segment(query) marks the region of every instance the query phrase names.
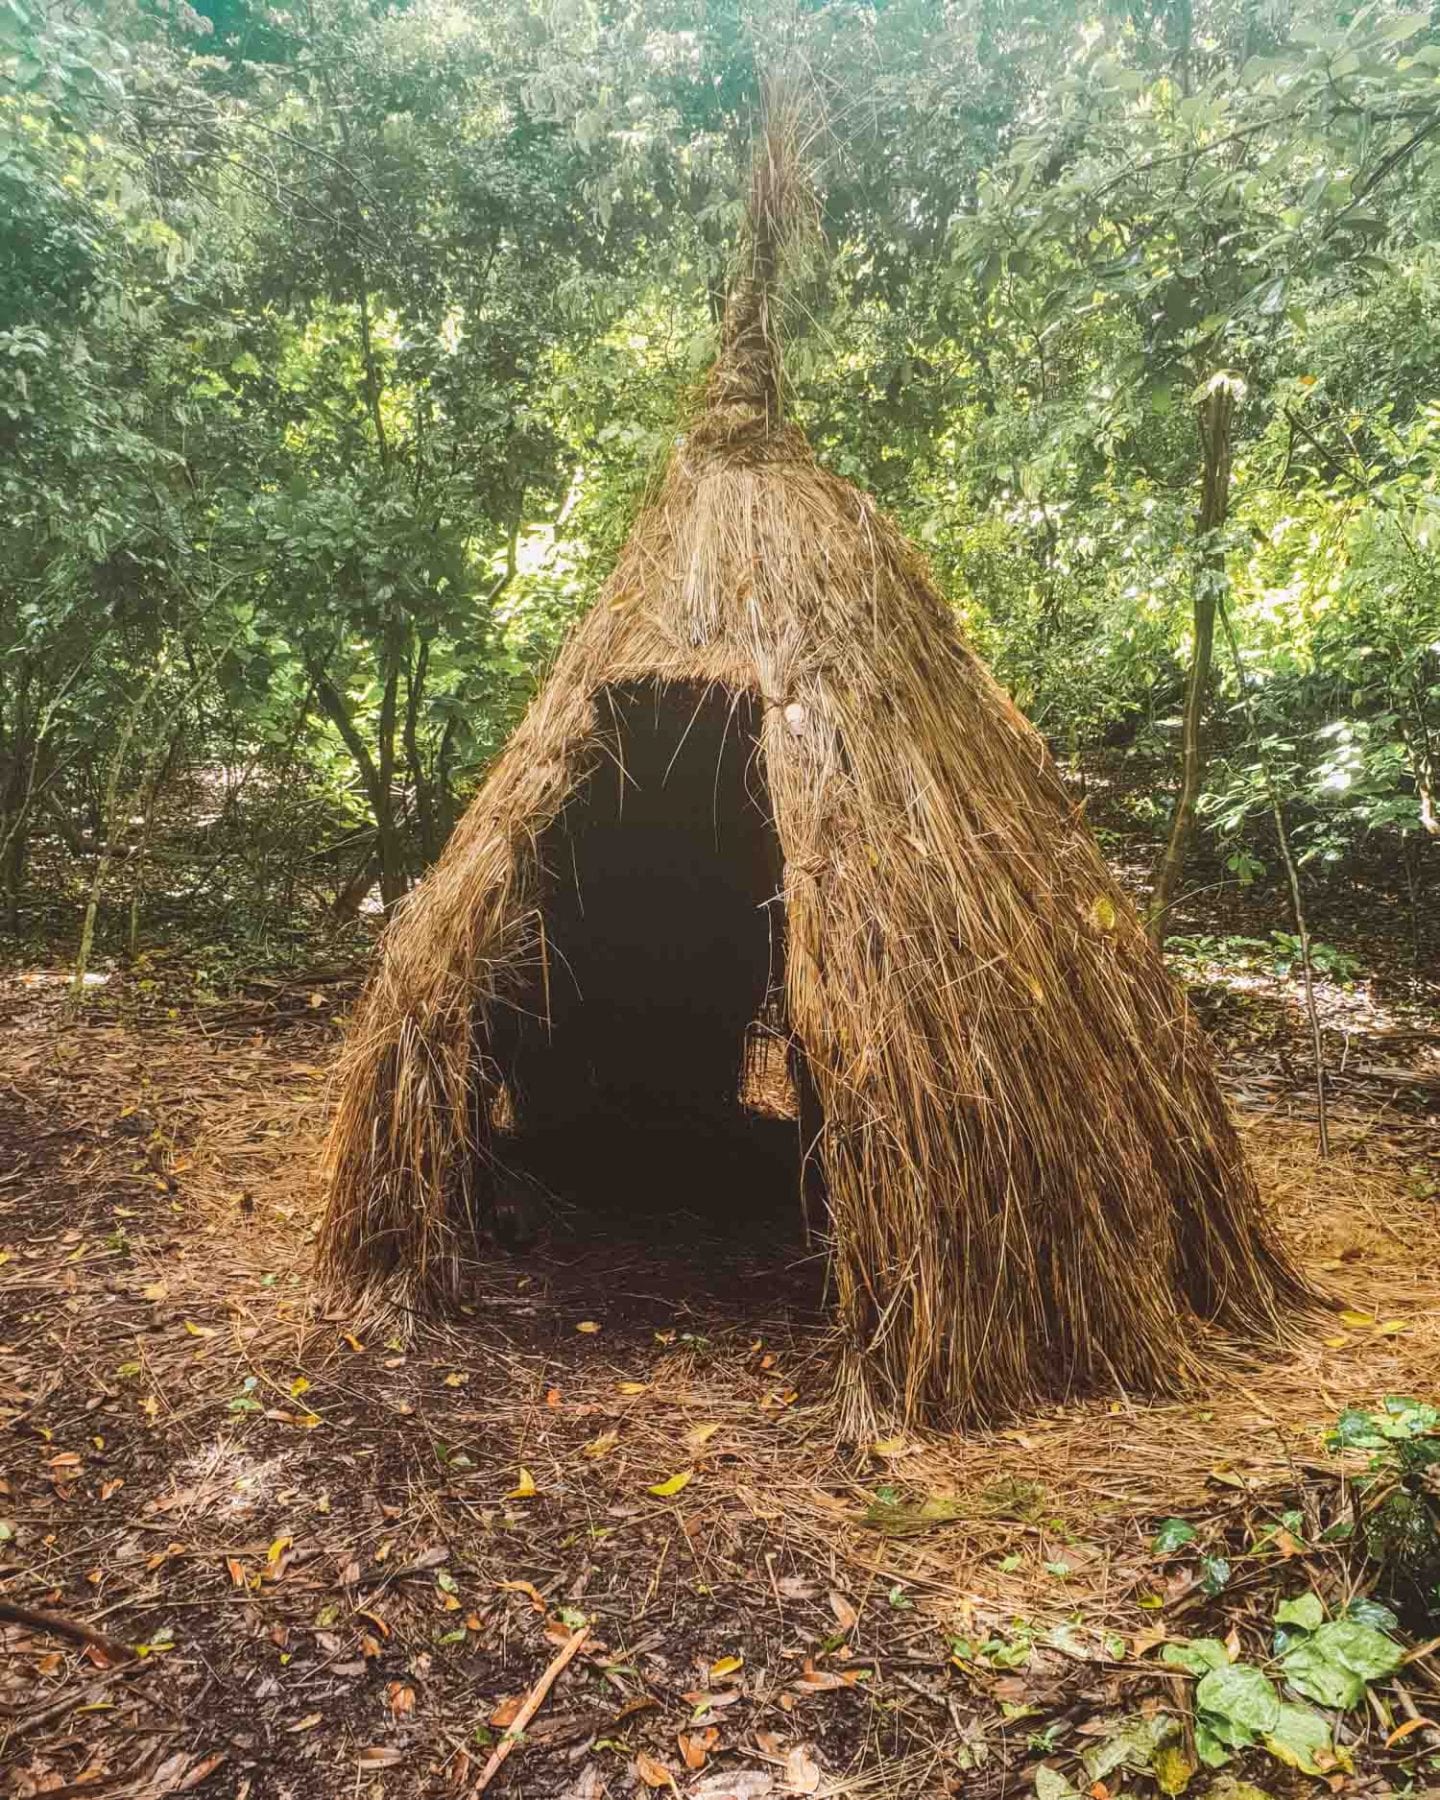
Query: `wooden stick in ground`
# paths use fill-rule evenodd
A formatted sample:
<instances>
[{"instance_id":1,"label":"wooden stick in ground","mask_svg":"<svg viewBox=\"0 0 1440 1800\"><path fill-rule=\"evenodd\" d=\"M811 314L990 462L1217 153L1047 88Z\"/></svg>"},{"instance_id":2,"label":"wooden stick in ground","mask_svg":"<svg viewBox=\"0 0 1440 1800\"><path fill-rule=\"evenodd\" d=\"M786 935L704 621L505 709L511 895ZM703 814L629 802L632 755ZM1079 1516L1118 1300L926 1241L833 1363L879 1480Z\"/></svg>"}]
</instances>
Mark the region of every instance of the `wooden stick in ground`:
<instances>
[{"instance_id":1,"label":"wooden stick in ground","mask_svg":"<svg viewBox=\"0 0 1440 1800\"><path fill-rule=\"evenodd\" d=\"M64 1615L24 1607L0 1597L0 1622L9 1622L73 1639L101 1650L112 1662L121 1663L134 1660L136 1654L130 1647L87 1624Z\"/></svg>"},{"instance_id":2,"label":"wooden stick in ground","mask_svg":"<svg viewBox=\"0 0 1440 1800\"><path fill-rule=\"evenodd\" d=\"M589 1638L589 1626L576 1630L540 1677L484 1767L471 1792L477 1796L485 1791L503 1764L519 1737L541 1706L561 1673Z\"/></svg>"}]
</instances>

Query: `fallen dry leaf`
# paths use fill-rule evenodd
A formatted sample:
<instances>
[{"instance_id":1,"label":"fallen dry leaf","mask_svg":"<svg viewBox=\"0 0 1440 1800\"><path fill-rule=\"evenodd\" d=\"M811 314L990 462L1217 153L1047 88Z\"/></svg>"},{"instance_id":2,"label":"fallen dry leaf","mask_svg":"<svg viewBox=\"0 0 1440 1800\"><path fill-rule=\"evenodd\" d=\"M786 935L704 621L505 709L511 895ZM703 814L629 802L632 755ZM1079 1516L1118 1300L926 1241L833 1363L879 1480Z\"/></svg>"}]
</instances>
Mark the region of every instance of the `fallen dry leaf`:
<instances>
[{"instance_id":1,"label":"fallen dry leaf","mask_svg":"<svg viewBox=\"0 0 1440 1800\"><path fill-rule=\"evenodd\" d=\"M535 1497L538 1492L533 1475L526 1467L519 1466L517 1486L506 1494L506 1499L526 1499Z\"/></svg>"},{"instance_id":2,"label":"fallen dry leaf","mask_svg":"<svg viewBox=\"0 0 1440 1800\"><path fill-rule=\"evenodd\" d=\"M841 1629L847 1636L854 1633L859 1623L859 1614L853 1604L842 1594L833 1590L828 1596L831 1608Z\"/></svg>"},{"instance_id":3,"label":"fallen dry leaf","mask_svg":"<svg viewBox=\"0 0 1440 1800\"><path fill-rule=\"evenodd\" d=\"M817 1793L821 1782L821 1769L807 1747L802 1745L793 1747L785 1759L784 1770L787 1793L809 1796Z\"/></svg>"},{"instance_id":4,"label":"fallen dry leaf","mask_svg":"<svg viewBox=\"0 0 1440 1800\"><path fill-rule=\"evenodd\" d=\"M654 1789L667 1787L678 1794L678 1790L673 1776L669 1769L642 1749L637 1752L635 1764L636 1772L642 1782L648 1787Z\"/></svg>"},{"instance_id":5,"label":"fallen dry leaf","mask_svg":"<svg viewBox=\"0 0 1440 1800\"><path fill-rule=\"evenodd\" d=\"M513 1724L524 1703L524 1695L512 1695L504 1698L495 1706L488 1719L489 1725L498 1729L504 1729Z\"/></svg>"},{"instance_id":6,"label":"fallen dry leaf","mask_svg":"<svg viewBox=\"0 0 1440 1800\"><path fill-rule=\"evenodd\" d=\"M689 1800L768 1800L775 1792L774 1780L767 1771L737 1770L707 1776L689 1790Z\"/></svg>"},{"instance_id":7,"label":"fallen dry leaf","mask_svg":"<svg viewBox=\"0 0 1440 1800\"><path fill-rule=\"evenodd\" d=\"M719 1733L716 1727L706 1727L697 1731L679 1733L677 1740L686 1768L696 1773L703 1768L710 1753L719 1742Z\"/></svg>"},{"instance_id":8,"label":"fallen dry leaf","mask_svg":"<svg viewBox=\"0 0 1440 1800\"><path fill-rule=\"evenodd\" d=\"M536 1586L528 1580L504 1580L496 1584L503 1590L524 1593L531 1601L536 1610L543 1613L547 1610L546 1601Z\"/></svg>"}]
</instances>

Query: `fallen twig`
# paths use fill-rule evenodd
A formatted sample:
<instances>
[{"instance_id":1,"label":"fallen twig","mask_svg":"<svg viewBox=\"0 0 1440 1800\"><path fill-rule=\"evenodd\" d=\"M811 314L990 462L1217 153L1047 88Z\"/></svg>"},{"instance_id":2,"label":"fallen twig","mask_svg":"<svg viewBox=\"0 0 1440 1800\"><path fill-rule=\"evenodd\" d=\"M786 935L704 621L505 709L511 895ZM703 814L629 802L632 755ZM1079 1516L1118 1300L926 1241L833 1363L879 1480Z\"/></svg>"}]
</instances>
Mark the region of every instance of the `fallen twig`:
<instances>
[{"instance_id":1,"label":"fallen twig","mask_svg":"<svg viewBox=\"0 0 1440 1800\"><path fill-rule=\"evenodd\" d=\"M100 1650L114 1663L136 1660L133 1649L86 1623L60 1614L25 1607L0 1597L0 1621L14 1623L88 1644Z\"/></svg>"},{"instance_id":2,"label":"fallen twig","mask_svg":"<svg viewBox=\"0 0 1440 1800\"><path fill-rule=\"evenodd\" d=\"M505 1761L523 1731L543 1703L559 1676L589 1638L591 1628L584 1626L575 1631L539 1678L481 1772L472 1790L474 1796L484 1792Z\"/></svg>"}]
</instances>

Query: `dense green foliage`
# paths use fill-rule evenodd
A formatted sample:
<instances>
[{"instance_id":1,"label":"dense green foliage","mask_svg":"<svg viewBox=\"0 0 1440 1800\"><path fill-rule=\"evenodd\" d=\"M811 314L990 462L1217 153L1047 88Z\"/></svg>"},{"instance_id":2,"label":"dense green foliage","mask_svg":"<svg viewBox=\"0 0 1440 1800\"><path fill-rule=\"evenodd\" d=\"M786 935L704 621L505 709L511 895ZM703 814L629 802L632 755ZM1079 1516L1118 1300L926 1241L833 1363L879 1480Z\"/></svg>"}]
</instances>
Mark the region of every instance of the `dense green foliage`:
<instances>
[{"instance_id":1,"label":"dense green foliage","mask_svg":"<svg viewBox=\"0 0 1440 1800\"><path fill-rule=\"evenodd\" d=\"M873 488L927 549L971 632L1061 753L1123 748L1154 772L1139 805L1162 835L1180 792L1242 883L1266 872L1277 796L1303 859L1340 859L1378 833L1414 863L1436 836L1440 755L1440 31L1427 14L1326 0L829 0L829 4L676 0L202 0L0 0L0 841L11 926L56 876L113 922L181 901L272 922L379 887L393 901L433 855L568 618L590 598L707 362L738 214L760 66L800 70L813 102L825 248L794 280L788 363L795 407L829 465ZM1180 787L1180 716L1189 676L1195 738Z\"/></svg>"}]
</instances>

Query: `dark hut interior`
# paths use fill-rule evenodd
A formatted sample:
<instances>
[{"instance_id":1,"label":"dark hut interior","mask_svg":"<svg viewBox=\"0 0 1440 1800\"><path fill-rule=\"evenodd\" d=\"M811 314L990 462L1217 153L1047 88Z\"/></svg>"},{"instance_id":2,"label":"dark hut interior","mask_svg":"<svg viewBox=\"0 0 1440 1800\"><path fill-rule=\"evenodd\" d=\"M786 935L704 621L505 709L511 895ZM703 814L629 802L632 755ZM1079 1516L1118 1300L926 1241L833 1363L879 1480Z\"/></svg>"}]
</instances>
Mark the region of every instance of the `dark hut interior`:
<instances>
[{"instance_id":1,"label":"dark hut interior","mask_svg":"<svg viewBox=\"0 0 1440 1800\"><path fill-rule=\"evenodd\" d=\"M605 686L595 697L605 749L593 771L539 843L545 949L490 1045L506 1086L491 1145L502 1171L521 1171L561 1197L610 1214L694 1215L711 1222L800 1226L800 1129L780 1016L784 947L780 854L758 751L759 709L754 697L713 686L651 682Z\"/></svg>"}]
</instances>

